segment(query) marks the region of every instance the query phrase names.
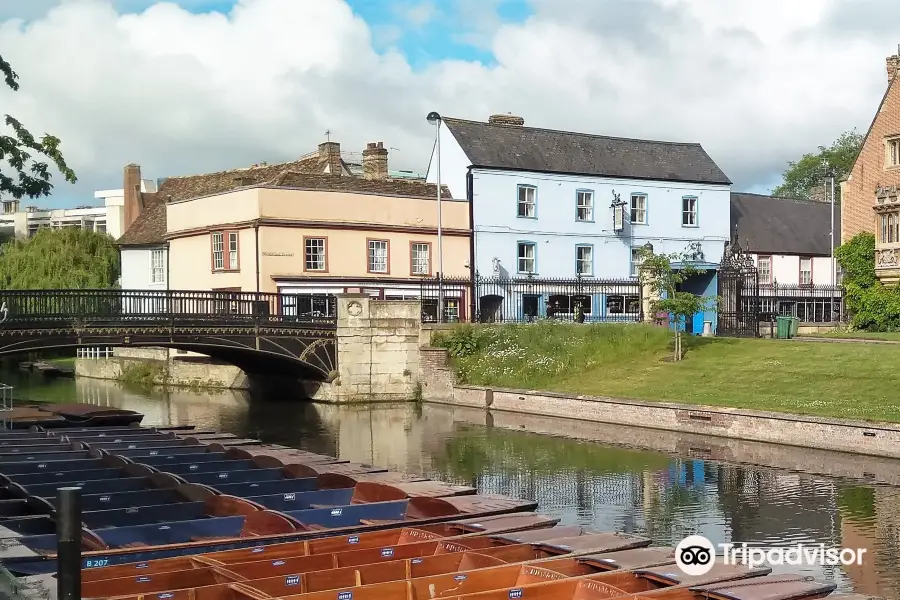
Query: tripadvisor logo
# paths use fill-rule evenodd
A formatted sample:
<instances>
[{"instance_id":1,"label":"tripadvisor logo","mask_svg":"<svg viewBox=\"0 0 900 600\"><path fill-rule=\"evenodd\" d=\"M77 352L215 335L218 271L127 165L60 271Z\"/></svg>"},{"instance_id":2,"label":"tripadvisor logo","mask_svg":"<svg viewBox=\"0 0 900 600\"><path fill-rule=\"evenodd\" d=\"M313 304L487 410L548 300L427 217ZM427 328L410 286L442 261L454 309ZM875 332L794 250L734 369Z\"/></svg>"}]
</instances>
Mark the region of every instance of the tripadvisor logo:
<instances>
[{"instance_id":1,"label":"tripadvisor logo","mask_svg":"<svg viewBox=\"0 0 900 600\"><path fill-rule=\"evenodd\" d=\"M782 565L797 566L838 566L861 565L866 549L837 548L827 547L823 544L809 545L799 544L787 547L750 547L745 543L736 543L718 544L722 554L717 557L715 547L707 538L697 535L685 537L677 546L675 553L676 565L688 576L700 576L709 572L717 560L726 565L747 565L750 569L766 565L778 566Z\"/></svg>"}]
</instances>

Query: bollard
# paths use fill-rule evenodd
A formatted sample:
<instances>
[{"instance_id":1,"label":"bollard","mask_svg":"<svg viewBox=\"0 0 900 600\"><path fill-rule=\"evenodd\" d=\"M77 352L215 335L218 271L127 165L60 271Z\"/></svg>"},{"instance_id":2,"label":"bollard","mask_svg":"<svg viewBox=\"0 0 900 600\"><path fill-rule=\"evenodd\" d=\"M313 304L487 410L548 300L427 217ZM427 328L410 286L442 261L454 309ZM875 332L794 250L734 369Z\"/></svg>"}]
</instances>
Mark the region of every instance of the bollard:
<instances>
[{"instance_id":1,"label":"bollard","mask_svg":"<svg viewBox=\"0 0 900 600\"><path fill-rule=\"evenodd\" d=\"M64 487L57 489L57 562L58 600L81 600L81 542L82 534L81 487Z\"/></svg>"}]
</instances>

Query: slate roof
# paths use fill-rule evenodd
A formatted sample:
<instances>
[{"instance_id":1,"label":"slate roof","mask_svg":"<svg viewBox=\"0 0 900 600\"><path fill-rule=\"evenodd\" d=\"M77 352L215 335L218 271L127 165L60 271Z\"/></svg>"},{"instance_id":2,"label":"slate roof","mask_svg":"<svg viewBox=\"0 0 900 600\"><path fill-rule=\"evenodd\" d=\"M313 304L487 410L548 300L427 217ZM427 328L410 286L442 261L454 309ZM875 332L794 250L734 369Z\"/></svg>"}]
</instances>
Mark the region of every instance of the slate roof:
<instances>
[{"instance_id":1,"label":"slate roof","mask_svg":"<svg viewBox=\"0 0 900 600\"><path fill-rule=\"evenodd\" d=\"M699 144L630 139L519 126L504 125L444 117L444 122L474 167L553 173L730 185L730 180Z\"/></svg>"},{"instance_id":2,"label":"slate roof","mask_svg":"<svg viewBox=\"0 0 900 600\"><path fill-rule=\"evenodd\" d=\"M143 193L144 206L140 215L118 241L119 245L128 246L164 244L167 230L165 203L222 193L238 188L265 185L275 187L338 190L415 197L435 197L437 191L435 185L403 179L371 180L351 176L323 174L324 164L316 154L296 161L271 165L263 164L251 167L198 175L166 178L159 185L156 194ZM442 186L442 198L452 198L447 186Z\"/></svg>"},{"instance_id":3,"label":"slate roof","mask_svg":"<svg viewBox=\"0 0 900 600\"><path fill-rule=\"evenodd\" d=\"M754 253L765 254L785 254L815 256L829 256L831 252L831 204L827 203L754 194L732 192L731 197L731 224L741 247ZM835 247L840 243L840 204L835 203Z\"/></svg>"}]
</instances>

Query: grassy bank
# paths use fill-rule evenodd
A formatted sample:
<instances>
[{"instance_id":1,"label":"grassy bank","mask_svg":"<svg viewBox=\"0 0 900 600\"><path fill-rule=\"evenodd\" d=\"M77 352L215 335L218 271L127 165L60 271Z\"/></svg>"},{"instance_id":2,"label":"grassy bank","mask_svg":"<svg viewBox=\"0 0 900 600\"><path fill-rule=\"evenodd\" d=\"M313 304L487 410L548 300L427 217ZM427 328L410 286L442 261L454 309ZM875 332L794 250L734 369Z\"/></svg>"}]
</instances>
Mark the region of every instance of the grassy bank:
<instances>
[{"instance_id":1,"label":"grassy bank","mask_svg":"<svg viewBox=\"0 0 900 600\"><path fill-rule=\"evenodd\" d=\"M460 380L473 384L652 400L658 400L846 418L900 422L900 402L896 402L896 391L900 385L900 345L803 343L761 339L691 338L686 342L687 354L682 362L667 362L671 349L671 333L661 328L642 325L583 325L545 322L521 325L463 326L436 338L434 343L450 349Z\"/></svg>"}]
</instances>

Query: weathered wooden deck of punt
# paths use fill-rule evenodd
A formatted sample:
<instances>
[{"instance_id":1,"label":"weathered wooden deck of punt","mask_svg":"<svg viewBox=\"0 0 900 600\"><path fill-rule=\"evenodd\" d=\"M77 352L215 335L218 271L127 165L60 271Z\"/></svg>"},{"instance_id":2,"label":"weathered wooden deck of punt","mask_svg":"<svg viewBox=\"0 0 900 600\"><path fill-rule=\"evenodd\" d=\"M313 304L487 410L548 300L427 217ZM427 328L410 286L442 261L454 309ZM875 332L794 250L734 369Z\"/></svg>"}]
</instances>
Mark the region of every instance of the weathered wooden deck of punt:
<instances>
[{"instance_id":1,"label":"weathered wooden deck of punt","mask_svg":"<svg viewBox=\"0 0 900 600\"><path fill-rule=\"evenodd\" d=\"M535 600L706 600L796 600L825 597L836 588L836 584L820 582L804 576L764 576L768 569L750 571L747 567L733 566L726 572L714 570L698 578L683 578L657 581L632 577L625 587L632 586L635 592L611 585L606 580L629 580L629 573L617 571L598 575L578 575L577 567L572 575L548 568L529 566L509 566L483 569L462 574L431 577L363 586L337 592L333 590L285 596L280 596L280 600L333 600L337 597L358 600L419 600L426 598L481 600L506 600L520 598ZM231 584L230 600L265 600L271 597L241 583Z\"/></svg>"},{"instance_id":2,"label":"weathered wooden deck of punt","mask_svg":"<svg viewBox=\"0 0 900 600\"><path fill-rule=\"evenodd\" d=\"M61 404L42 403L28 406L17 406L8 412L6 419L10 427L16 430L35 428L44 429L77 425L95 426L139 424L143 420L144 414L129 410L75 403Z\"/></svg>"},{"instance_id":3,"label":"weathered wooden deck of punt","mask_svg":"<svg viewBox=\"0 0 900 600\"><path fill-rule=\"evenodd\" d=\"M590 553L623 551L649 545L650 539L634 536L587 532L575 537L554 537L553 530L543 530L543 540L524 544L513 543L500 537L481 537L462 540L415 544L388 549L376 548L325 555L317 555L274 561L270 560L231 564L224 567L211 561L209 565L191 570L82 583L82 598L130 596L138 597L150 593L173 592L175 600L226 600L231 592L230 583L237 583L266 595L273 596L319 591L462 572L487 567L522 563L537 564L546 559ZM674 561L672 549L662 549L645 566L659 564L665 555Z\"/></svg>"},{"instance_id":4,"label":"weathered wooden deck of punt","mask_svg":"<svg viewBox=\"0 0 900 600\"><path fill-rule=\"evenodd\" d=\"M488 543L501 545L531 543L545 539L586 535L589 531L577 526L558 526L558 520L531 513L519 513L510 515L455 521L440 524L398 528L350 535L329 536L316 539L255 546L200 554L109 566L98 565L82 572L82 581L86 582L176 571L188 571L213 564L220 565L234 565L263 561L268 562L306 557L328 556L322 564L332 565L335 553L367 551L370 558L373 551L380 557L383 550L386 558L400 556L407 545L427 544L432 550L438 542L463 542L483 538L491 538Z\"/></svg>"}]
</instances>

